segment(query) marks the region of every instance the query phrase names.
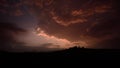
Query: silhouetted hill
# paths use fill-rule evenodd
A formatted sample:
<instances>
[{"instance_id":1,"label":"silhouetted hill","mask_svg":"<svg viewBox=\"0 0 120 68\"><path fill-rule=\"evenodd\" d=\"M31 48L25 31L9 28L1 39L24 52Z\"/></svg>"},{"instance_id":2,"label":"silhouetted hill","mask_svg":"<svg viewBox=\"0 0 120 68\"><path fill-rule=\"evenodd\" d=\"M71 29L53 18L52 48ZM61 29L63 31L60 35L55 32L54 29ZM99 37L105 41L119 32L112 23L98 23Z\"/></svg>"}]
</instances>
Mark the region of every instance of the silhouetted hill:
<instances>
[{"instance_id":1,"label":"silhouetted hill","mask_svg":"<svg viewBox=\"0 0 120 68\"><path fill-rule=\"evenodd\" d=\"M61 62L67 60L72 61L70 60L75 60L79 61L80 60L116 60L114 59L119 60L120 56L120 50L118 49L90 49L84 48L74 47L72 48L71 48L64 50L53 52L31 52L17 53L13 53L3 52L1 51L0 55L2 58L2 60L10 60L14 61L12 60L25 61L44 61L48 60L50 61L54 61L54 60L58 62L61 61Z\"/></svg>"}]
</instances>

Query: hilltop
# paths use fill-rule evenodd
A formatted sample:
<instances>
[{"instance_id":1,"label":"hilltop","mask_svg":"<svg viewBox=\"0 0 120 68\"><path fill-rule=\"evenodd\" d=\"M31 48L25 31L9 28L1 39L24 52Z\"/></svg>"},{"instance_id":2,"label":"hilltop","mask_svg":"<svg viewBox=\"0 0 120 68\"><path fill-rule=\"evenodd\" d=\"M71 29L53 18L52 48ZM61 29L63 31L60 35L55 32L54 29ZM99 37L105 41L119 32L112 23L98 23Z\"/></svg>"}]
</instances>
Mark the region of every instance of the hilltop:
<instances>
[{"instance_id":1,"label":"hilltop","mask_svg":"<svg viewBox=\"0 0 120 68\"><path fill-rule=\"evenodd\" d=\"M3 57L6 61L6 59L11 60L17 60L21 61L21 59L27 60L31 61L30 60L36 61L34 60L40 61L38 60L42 61L49 60L51 61L56 60L54 61L58 60L56 61L71 60L78 60L76 61L81 60L99 60L103 59L107 60L111 60L115 59L118 60L120 56L120 50L118 49L114 50L116 49L90 49L84 48L75 47L71 48L64 50L52 52L30 52L18 53L14 53L2 52L0 53L1 57Z\"/></svg>"}]
</instances>

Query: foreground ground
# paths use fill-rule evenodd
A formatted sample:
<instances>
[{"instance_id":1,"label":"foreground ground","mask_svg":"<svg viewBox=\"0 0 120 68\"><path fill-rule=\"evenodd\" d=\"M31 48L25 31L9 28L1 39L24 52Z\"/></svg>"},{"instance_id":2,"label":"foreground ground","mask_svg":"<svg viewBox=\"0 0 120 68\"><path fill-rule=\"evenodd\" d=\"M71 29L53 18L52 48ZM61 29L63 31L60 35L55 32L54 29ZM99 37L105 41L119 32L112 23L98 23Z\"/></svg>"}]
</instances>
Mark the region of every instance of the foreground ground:
<instances>
[{"instance_id":1,"label":"foreground ground","mask_svg":"<svg viewBox=\"0 0 120 68\"><path fill-rule=\"evenodd\" d=\"M53 60L58 61L64 61L62 60L66 61L77 60L77 61L82 60L119 60L120 56L120 50L118 49L119 50L104 49L90 49L78 48L74 47L76 48L71 48L66 50L53 52L46 53L40 52L31 52L19 53L15 53L1 52L0 55L0 60L6 61L4 60L15 61L13 60L22 61L46 61L46 60L50 62L51 61L55 61Z\"/></svg>"}]
</instances>

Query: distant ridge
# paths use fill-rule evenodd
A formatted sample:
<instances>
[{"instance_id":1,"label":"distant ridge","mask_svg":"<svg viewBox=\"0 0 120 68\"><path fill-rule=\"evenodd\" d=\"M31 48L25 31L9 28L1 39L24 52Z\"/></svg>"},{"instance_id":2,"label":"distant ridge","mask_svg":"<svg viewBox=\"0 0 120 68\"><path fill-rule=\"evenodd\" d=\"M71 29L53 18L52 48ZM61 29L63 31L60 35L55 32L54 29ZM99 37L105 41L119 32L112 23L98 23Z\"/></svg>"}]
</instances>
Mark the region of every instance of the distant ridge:
<instances>
[{"instance_id":1,"label":"distant ridge","mask_svg":"<svg viewBox=\"0 0 120 68\"><path fill-rule=\"evenodd\" d=\"M52 52L32 52L16 53L10 53L1 51L0 54L0 56L6 60L6 59L11 60L17 60L21 61L21 59L28 60L32 60L30 59L37 60L44 60L42 61L49 60L55 60L59 61L66 60L95 60L93 59L97 60L95 59L99 60L103 59L108 60L116 59L116 60L120 59L120 50L118 49L114 50L116 49L89 49L81 47L71 47L71 48L64 50Z\"/></svg>"}]
</instances>

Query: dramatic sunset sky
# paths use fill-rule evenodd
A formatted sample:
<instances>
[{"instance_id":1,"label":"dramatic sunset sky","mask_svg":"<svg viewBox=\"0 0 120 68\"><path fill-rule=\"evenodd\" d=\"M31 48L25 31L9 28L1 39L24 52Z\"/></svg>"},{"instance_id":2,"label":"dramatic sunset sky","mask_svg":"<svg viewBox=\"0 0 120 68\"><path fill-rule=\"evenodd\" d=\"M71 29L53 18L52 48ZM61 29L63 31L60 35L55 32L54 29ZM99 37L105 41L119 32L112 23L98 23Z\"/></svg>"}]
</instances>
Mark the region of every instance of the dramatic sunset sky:
<instances>
[{"instance_id":1,"label":"dramatic sunset sky","mask_svg":"<svg viewBox=\"0 0 120 68\"><path fill-rule=\"evenodd\" d=\"M0 50L11 51L48 51L64 49L69 48L74 46L78 46L88 48L101 48L120 49L120 13L119 0L0 0Z\"/></svg>"}]
</instances>

